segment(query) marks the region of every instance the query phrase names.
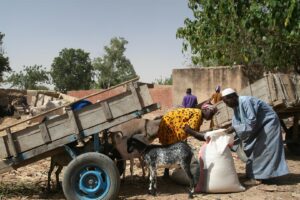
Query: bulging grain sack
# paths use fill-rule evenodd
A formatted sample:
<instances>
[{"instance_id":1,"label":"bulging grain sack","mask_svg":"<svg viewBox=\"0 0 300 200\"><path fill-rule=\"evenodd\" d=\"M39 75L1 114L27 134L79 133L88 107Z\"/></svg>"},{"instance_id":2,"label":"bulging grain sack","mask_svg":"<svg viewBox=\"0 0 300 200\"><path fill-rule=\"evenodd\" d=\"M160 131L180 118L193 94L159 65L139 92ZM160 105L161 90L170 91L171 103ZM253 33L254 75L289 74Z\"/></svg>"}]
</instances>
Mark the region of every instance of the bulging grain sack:
<instances>
[{"instance_id":1,"label":"bulging grain sack","mask_svg":"<svg viewBox=\"0 0 300 200\"><path fill-rule=\"evenodd\" d=\"M233 159L228 145L232 145L234 141L233 135L229 135L225 133L225 129L218 129L218 130L207 132L205 135L206 138L210 137L210 141L202 146L199 153L200 169L200 174L198 183L195 188L196 192L218 193L237 192L244 191L245 189L240 183L236 172Z\"/></svg>"}]
</instances>

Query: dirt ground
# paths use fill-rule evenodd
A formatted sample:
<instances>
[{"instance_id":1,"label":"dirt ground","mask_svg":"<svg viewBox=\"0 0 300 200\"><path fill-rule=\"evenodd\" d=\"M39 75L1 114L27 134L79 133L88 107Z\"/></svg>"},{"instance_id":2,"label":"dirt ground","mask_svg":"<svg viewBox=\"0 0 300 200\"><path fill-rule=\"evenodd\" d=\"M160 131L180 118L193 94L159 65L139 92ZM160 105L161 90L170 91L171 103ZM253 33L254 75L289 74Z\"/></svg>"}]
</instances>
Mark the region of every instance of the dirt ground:
<instances>
[{"instance_id":1,"label":"dirt ground","mask_svg":"<svg viewBox=\"0 0 300 200\"><path fill-rule=\"evenodd\" d=\"M63 191L54 189L50 193L46 191L47 175L50 163L50 158L46 159L19 169L15 171L11 171L0 175L0 200L5 199L64 199ZM246 191L238 193L216 194L196 194L194 199L234 200L241 199L257 200L258 199L269 200L274 199L278 200L283 199L300 199L300 157L294 156L286 149L286 159L289 167L290 173L289 175L279 178L268 184L263 184L251 187L246 187ZM163 169L158 170L158 195L155 197L147 194L148 180L142 177L142 170L135 166L134 170L134 174L131 178L129 170L129 166L127 166L126 173L126 178L122 181L118 200L170 200L182 200L187 199L187 186L178 185L170 179L162 179ZM241 183L245 182L246 180L242 178L244 174L245 166L237 157L233 152L233 157L235 162L235 166ZM195 148L199 149L202 143L190 137L188 143ZM55 178L53 172L52 179L52 185L55 185Z\"/></svg>"}]
</instances>

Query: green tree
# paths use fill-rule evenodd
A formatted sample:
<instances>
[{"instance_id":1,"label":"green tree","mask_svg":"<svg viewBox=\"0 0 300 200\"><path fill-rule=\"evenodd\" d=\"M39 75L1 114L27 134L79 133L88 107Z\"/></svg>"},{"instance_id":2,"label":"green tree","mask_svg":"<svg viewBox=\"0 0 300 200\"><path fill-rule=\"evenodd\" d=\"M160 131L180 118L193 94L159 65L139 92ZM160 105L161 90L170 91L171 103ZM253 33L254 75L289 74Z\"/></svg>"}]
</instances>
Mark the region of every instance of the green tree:
<instances>
[{"instance_id":1,"label":"green tree","mask_svg":"<svg viewBox=\"0 0 300 200\"><path fill-rule=\"evenodd\" d=\"M51 68L51 75L54 86L55 84L55 89L61 92L66 92L70 90L90 89L93 82L92 78L93 76L93 68L89 57L89 53L84 52L82 49L65 49L60 52L58 57L54 58Z\"/></svg>"},{"instance_id":2,"label":"green tree","mask_svg":"<svg viewBox=\"0 0 300 200\"><path fill-rule=\"evenodd\" d=\"M96 58L93 63L94 69L96 73L96 87L99 87L105 89L131 79L135 77L136 75L135 71L132 64L131 64L130 60L125 57L124 53L126 49L125 45L129 43L123 38L115 38L117 37L111 39L110 46L104 46L105 54L101 57Z\"/></svg>"},{"instance_id":3,"label":"green tree","mask_svg":"<svg viewBox=\"0 0 300 200\"><path fill-rule=\"evenodd\" d=\"M192 55L192 62L195 64L201 64L205 66L212 64L222 65L243 64L259 64L274 69L289 69L293 67L299 70L300 62L300 0L264 0L260 1L242 0L227 1L225 0L189 0L188 6L193 11L194 19L185 19L184 26L179 28L176 35L179 38L183 39L183 52L191 51Z\"/></svg>"},{"instance_id":4,"label":"green tree","mask_svg":"<svg viewBox=\"0 0 300 200\"><path fill-rule=\"evenodd\" d=\"M166 77L164 78L160 77L159 79L155 79L154 83L161 85L172 85L172 76L168 77L170 78Z\"/></svg>"},{"instance_id":5,"label":"green tree","mask_svg":"<svg viewBox=\"0 0 300 200\"><path fill-rule=\"evenodd\" d=\"M9 65L9 58L4 56L4 50L2 44L3 46L3 41L2 41L5 35L4 34L0 32L0 81L2 81L3 77L3 73L6 72L12 71L11 70L11 69Z\"/></svg>"},{"instance_id":6,"label":"green tree","mask_svg":"<svg viewBox=\"0 0 300 200\"><path fill-rule=\"evenodd\" d=\"M46 71L46 69L39 65L35 65L33 66L24 66L23 70L19 72L12 72L12 73L6 80L6 82L10 83L12 88L13 87L17 87L19 89L30 89L34 90L41 89L47 89L47 88L44 84L48 84L49 82L49 72Z\"/></svg>"}]
</instances>

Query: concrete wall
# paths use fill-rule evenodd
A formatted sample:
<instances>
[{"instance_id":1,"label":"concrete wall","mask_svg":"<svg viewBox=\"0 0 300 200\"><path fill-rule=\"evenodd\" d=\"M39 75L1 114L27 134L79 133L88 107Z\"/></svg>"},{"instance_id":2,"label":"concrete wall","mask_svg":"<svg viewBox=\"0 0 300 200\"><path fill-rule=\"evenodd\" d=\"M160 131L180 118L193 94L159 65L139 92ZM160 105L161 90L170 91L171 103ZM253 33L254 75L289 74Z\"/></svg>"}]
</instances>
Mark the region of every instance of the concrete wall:
<instances>
[{"instance_id":1,"label":"concrete wall","mask_svg":"<svg viewBox=\"0 0 300 200\"><path fill-rule=\"evenodd\" d=\"M216 86L220 85L222 90L228 87L231 87L239 91L248 85L248 78L244 74L241 66L235 66L233 67L219 67L197 68L173 69L172 75L173 83L173 105L179 105L182 103L182 99L185 94L186 88L192 88L192 93L197 96L199 103L210 98Z\"/></svg>"}]
</instances>

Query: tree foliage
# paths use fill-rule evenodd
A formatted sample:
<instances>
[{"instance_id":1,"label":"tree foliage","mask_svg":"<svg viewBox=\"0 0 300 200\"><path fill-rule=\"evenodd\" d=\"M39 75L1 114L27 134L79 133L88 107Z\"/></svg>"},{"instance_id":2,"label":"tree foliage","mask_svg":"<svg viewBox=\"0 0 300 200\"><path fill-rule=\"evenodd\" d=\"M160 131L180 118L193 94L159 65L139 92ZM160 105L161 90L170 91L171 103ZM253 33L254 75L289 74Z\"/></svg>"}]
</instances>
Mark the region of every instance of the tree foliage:
<instances>
[{"instance_id":1,"label":"tree foliage","mask_svg":"<svg viewBox=\"0 0 300 200\"><path fill-rule=\"evenodd\" d=\"M185 19L184 26L177 30L177 37L183 39L183 51L192 51L192 62L195 64L201 64L205 66L213 64L221 65L244 64L249 64L258 63L270 68L296 68L300 66L300 0L264 0L260 1L244 0L224 1L226 0L189 0L188 6L193 11L194 19Z\"/></svg>"},{"instance_id":2,"label":"tree foliage","mask_svg":"<svg viewBox=\"0 0 300 200\"><path fill-rule=\"evenodd\" d=\"M163 78L161 77L157 79L155 79L154 83L161 85L172 85L172 76Z\"/></svg>"},{"instance_id":3,"label":"tree foliage","mask_svg":"<svg viewBox=\"0 0 300 200\"><path fill-rule=\"evenodd\" d=\"M50 83L49 82L49 72L46 71L42 66L38 65L33 65L35 66L24 66L23 70L19 72L12 72L12 74L7 78L6 82L10 83L12 88L13 87L17 87L19 89L30 89L34 90L41 89L47 89L47 88L44 84Z\"/></svg>"},{"instance_id":4,"label":"tree foliage","mask_svg":"<svg viewBox=\"0 0 300 200\"><path fill-rule=\"evenodd\" d=\"M56 90L63 92L66 92L70 90L90 89L93 82L92 78L93 76L93 68L89 57L89 53L84 52L82 49L65 49L60 52L58 57L54 58L51 68L51 74L52 80Z\"/></svg>"},{"instance_id":5,"label":"tree foliage","mask_svg":"<svg viewBox=\"0 0 300 200\"><path fill-rule=\"evenodd\" d=\"M9 65L9 58L4 56L4 50L2 44L3 46L3 41L2 41L5 35L4 34L0 32L0 81L2 81L3 75L4 72L8 72L12 70L11 69Z\"/></svg>"},{"instance_id":6,"label":"tree foliage","mask_svg":"<svg viewBox=\"0 0 300 200\"><path fill-rule=\"evenodd\" d=\"M129 43L123 38L115 38L117 37L111 39L110 46L105 46L104 48L105 54L101 57L96 58L93 63L94 69L96 73L96 87L99 87L105 89L131 79L135 77L136 73L129 59L125 57L124 53L126 49L125 45Z\"/></svg>"}]
</instances>

